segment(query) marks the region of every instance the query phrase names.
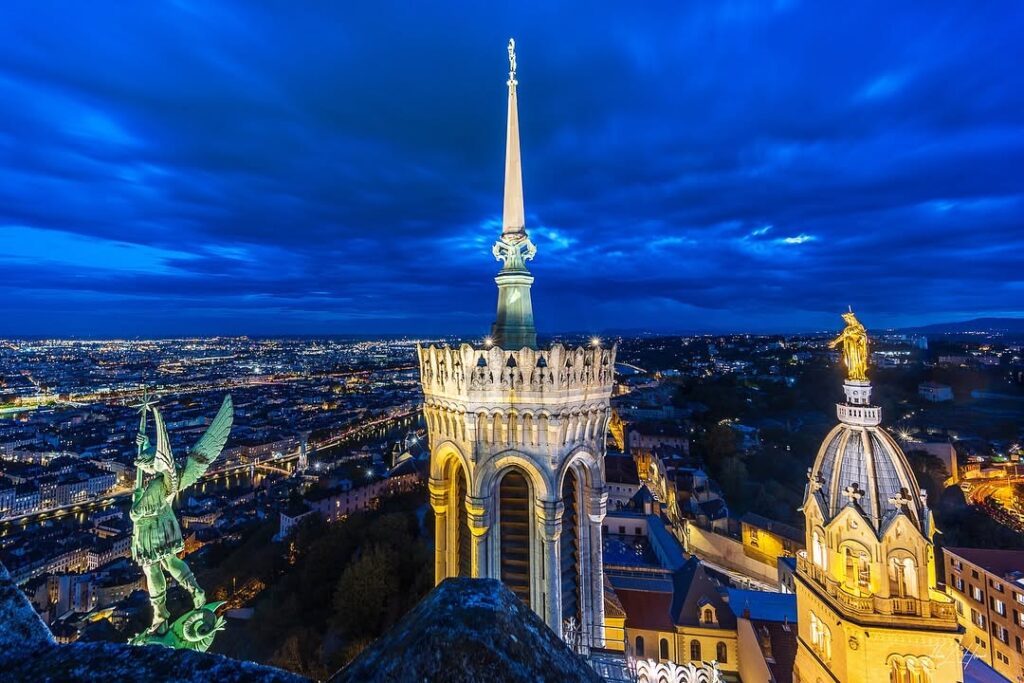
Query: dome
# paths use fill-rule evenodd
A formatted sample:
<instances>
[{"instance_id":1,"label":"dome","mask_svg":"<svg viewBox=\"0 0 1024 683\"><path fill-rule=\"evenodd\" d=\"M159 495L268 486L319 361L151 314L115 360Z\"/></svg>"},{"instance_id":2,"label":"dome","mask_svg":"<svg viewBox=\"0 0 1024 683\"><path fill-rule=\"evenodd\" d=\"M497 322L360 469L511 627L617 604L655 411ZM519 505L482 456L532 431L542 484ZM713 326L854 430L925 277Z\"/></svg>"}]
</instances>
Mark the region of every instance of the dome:
<instances>
[{"instance_id":1,"label":"dome","mask_svg":"<svg viewBox=\"0 0 1024 683\"><path fill-rule=\"evenodd\" d=\"M846 505L855 504L878 533L890 520L902 511L920 528L927 517L920 489L904 453L890 434L880 427L880 408L868 405L870 386L865 382L852 387L847 386L847 396L851 398L851 389L860 393L855 400L837 405L840 422L825 439L809 474L809 495L815 495L826 521L834 518Z\"/></svg>"}]
</instances>

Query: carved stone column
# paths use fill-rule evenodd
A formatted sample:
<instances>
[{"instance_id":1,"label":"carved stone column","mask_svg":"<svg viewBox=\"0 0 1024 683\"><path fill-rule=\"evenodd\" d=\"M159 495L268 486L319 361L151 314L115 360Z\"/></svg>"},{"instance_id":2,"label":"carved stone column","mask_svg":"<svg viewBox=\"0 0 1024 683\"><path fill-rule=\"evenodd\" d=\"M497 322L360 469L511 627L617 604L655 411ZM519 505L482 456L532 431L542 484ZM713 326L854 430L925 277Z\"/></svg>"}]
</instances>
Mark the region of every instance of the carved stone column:
<instances>
[{"instance_id":1,"label":"carved stone column","mask_svg":"<svg viewBox=\"0 0 1024 683\"><path fill-rule=\"evenodd\" d=\"M543 598L542 609L538 611L552 630L561 638L562 634L561 613L561 581L559 543L564 506L562 501L538 501L537 506L538 529L542 543L542 561L543 573L541 582Z\"/></svg>"},{"instance_id":2,"label":"carved stone column","mask_svg":"<svg viewBox=\"0 0 1024 683\"><path fill-rule=\"evenodd\" d=\"M469 529L472 535L471 554L472 564L471 575L475 578L487 578L491 577L489 563L489 535L493 506L493 496L481 497L467 496L465 502Z\"/></svg>"},{"instance_id":3,"label":"carved stone column","mask_svg":"<svg viewBox=\"0 0 1024 683\"><path fill-rule=\"evenodd\" d=\"M447 480L431 478L428 483L430 502L435 518L435 586L447 577L447 536L448 488Z\"/></svg>"},{"instance_id":4,"label":"carved stone column","mask_svg":"<svg viewBox=\"0 0 1024 683\"><path fill-rule=\"evenodd\" d=\"M587 489L586 494L587 517L589 525L589 535L587 552L589 557L589 621L584 615L585 627L588 628L593 647L604 647L604 583L603 560L602 526L607 510L608 492L603 486L601 489Z\"/></svg>"}]
</instances>

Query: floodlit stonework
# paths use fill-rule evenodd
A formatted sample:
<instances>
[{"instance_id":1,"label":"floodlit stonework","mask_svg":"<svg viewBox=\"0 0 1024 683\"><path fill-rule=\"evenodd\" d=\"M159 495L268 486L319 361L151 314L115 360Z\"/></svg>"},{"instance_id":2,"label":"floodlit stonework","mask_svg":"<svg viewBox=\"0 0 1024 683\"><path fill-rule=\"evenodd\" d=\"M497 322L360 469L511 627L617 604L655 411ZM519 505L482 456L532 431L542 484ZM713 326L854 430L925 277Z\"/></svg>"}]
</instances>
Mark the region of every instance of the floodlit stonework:
<instances>
[{"instance_id":1,"label":"floodlit stonework","mask_svg":"<svg viewBox=\"0 0 1024 683\"><path fill-rule=\"evenodd\" d=\"M519 153L514 44L510 40L509 110L503 231L492 253L504 264L496 279L499 288L498 311L490 340L478 345L420 347L418 353L431 453L430 495L436 523L435 581L456 576L500 578L559 635L565 622L582 624L581 634L592 644L603 639L604 606L601 528L607 505L603 461L616 349L596 345L572 348L557 344L537 349L530 290L533 279L524 265L536 252L525 231Z\"/></svg>"},{"instance_id":2,"label":"floodlit stonework","mask_svg":"<svg viewBox=\"0 0 1024 683\"><path fill-rule=\"evenodd\" d=\"M899 445L881 426L881 409L870 404L871 386L859 364L846 360L851 373L844 386L847 401L837 404L839 423L826 438L810 471L803 507L806 520L806 550L798 553L796 579L799 639L793 679L799 683L838 681L849 683L888 681L923 683L950 683L963 680L959 640L961 636L954 603L937 589L933 537L936 530L927 502ZM855 359L866 358L866 345Z\"/></svg>"}]
</instances>

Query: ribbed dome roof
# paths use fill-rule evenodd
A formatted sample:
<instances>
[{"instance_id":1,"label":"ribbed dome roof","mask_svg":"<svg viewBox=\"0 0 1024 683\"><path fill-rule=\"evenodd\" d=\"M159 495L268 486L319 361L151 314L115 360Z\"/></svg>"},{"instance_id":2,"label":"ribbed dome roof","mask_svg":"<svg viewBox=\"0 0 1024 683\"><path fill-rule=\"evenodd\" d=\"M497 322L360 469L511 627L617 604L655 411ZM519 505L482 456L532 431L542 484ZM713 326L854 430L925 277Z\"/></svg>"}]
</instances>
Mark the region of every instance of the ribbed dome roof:
<instances>
[{"instance_id":1,"label":"ribbed dome roof","mask_svg":"<svg viewBox=\"0 0 1024 683\"><path fill-rule=\"evenodd\" d=\"M925 516L920 489L904 454L892 436L879 426L866 426L841 422L827 436L820 449L810 475L810 494L816 495L826 519L832 519L845 505L856 504L878 532L899 511L906 513L917 526L921 527Z\"/></svg>"}]
</instances>

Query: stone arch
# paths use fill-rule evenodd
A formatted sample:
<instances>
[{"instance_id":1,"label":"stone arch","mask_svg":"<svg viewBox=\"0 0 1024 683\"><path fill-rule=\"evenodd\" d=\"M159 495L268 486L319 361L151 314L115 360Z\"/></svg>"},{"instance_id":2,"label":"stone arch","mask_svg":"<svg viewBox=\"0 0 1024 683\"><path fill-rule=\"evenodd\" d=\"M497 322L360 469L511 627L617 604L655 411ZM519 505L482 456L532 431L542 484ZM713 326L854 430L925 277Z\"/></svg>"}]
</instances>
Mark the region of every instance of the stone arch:
<instances>
[{"instance_id":1,"label":"stone arch","mask_svg":"<svg viewBox=\"0 0 1024 683\"><path fill-rule=\"evenodd\" d=\"M509 449L490 458L477 474L473 495L480 497L490 496L495 490L497 481L504 470L513 466L518 466L524 470L533 487L535 500L551 500L555 495L556 488L538 464L522 453L514 449Z\"/></svg>"},{"instance_id":2,"label":"stone arch","mask_svg":"<svg viewBox=\"0 0 1024 683\"><path fill-rule=\"evenodd\" d=\"M569 456L565 458L558 472L556 482L556 490L561 490L567 471L572 468L582 469L584 488L588 490L592 489L595 481L600 481L600 464L596 456L584 446L580 446L572 451Z\"/></svg>"},{"instance_id":3,"label":"stone arch","mask_svg":"<svg viewBox=\"0 0 1024 683\"><path fill-rule=\"evenodd\" d=\"M445 440L436 446L430 460L431 479L446 480L451 473L451 461L454 457L459 460L468 477L471 481L473 470L469 461L458 445L450 440Z\"/></svg>"}]
</instances>

